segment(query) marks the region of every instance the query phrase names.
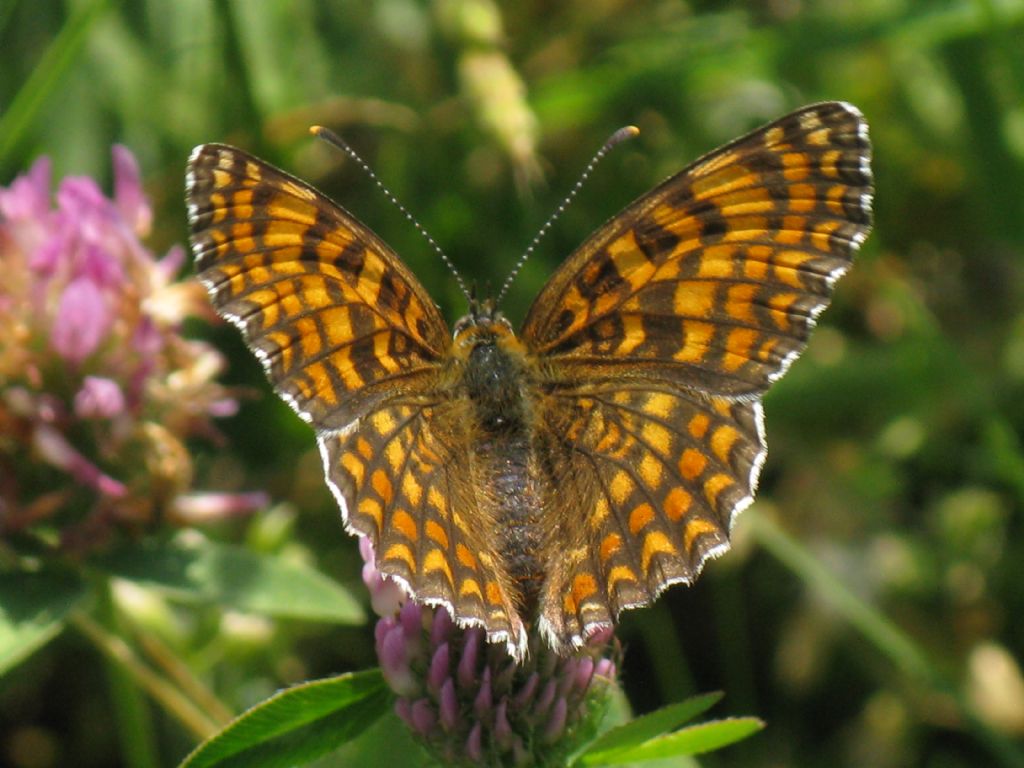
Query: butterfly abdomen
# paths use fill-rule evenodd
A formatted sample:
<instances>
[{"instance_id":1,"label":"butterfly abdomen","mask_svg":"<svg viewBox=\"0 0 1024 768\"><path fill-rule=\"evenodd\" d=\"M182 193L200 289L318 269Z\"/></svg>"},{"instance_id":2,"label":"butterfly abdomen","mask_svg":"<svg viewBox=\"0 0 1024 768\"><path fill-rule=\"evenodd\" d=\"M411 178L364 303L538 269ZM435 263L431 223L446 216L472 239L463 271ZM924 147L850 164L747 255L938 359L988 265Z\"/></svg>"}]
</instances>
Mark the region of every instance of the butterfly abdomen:
<instances>
[{"instance_id":1,"label":"butterfly abdomen","mask_svg":"<svg viewBox=\"0 0 1024 768\"><path fill-rule=\"evenodd\" d=\"M529 404L527 397L528 375L525 355L510 331L504 325L484 323L467 329L463 382L479 437L474 452L479 481L485 486L478 490L492 507L492 516L497 525L499 555L519 593L517 602L523 614L528 617L534 610L544 571L544 565L539 559L541 528L541 501L534 480Z\"/></svg>"}]
</instances>

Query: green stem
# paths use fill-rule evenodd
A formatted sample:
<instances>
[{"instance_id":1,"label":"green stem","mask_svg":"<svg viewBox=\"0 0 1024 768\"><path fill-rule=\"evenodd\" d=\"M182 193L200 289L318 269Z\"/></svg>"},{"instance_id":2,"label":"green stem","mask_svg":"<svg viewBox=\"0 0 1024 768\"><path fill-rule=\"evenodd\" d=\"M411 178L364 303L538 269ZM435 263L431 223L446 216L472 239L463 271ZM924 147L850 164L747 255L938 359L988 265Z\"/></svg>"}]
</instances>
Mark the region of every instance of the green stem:
<instances>
[{"instance_id":1,"label":"green stem","mask_svg":"<svg viewBox=\"0 0 1024 768\"><path fill-rule=\"evenodd\" d=\"M250 142L254 151L265 156L270 152L265 145L264 132L258 128L263 125L263 118L255 96L255 92L243 49L242 38L239 32L234 11L230 0L216 0L211 7L219 23L222 33L223 60L227 87L225 94L228 112L234 114L236 120L255 129Z\"/></svg>"},{"instance_id":2,"label":"green stem","mask_svg":"<svg viewBox=\"0 0 1024 768\"><path fill-rule=\"evenodd\" d=\"M654 605L640 625L650 657L662 700L672 702L681 700L694 694L696 687L685 655L678 643L666 643L665 638L675 637L676 630L666 604L662 601Z\"/></svg>"},{"instance_id":3,"label":"green stem","mask_svg":"<svg viewBox=\"0 0 1024 768\"><path fill-rule=\"evenodd\" d=\"M72 618L73 625L87 637L130 682L135 690L145 691L199 740L207 738L217 732L218 724L202 711L178 689L148 667L122 638L108 630L83 613L77 611Z\"/></svg>"},{"instance_id":4,"label":"green stem","mask_svg":"<svg viewBox=\"0 0 1024 768\"><path fill-rule=\"evenodd\" d=\"M110 4L110 0L94 0L69 18L53 41L43 54L29 78L19 90L6 111L0 114L0 165L15 148L47 99L59 84L61 78L73 65L86 41L87 35L95 23Z\"/></svg>"},{"instance_id":5,"label":"green stem","mask_svg":"<svg viewBox=\"0 0 1024 768\"><path fill-rule=\"evenodd\" d=\"M1017 746L1002 733L986 722L957 687L943 675L922 649L894 623L878 610L854 594L809 551L770 520L750 509L743 518L757 540L769 553L811 587L900 670L953 700L965 722L995 759L995 764L1009 768L1024 768L1024 755Z\"/></svg>"},{"instance_id":6,"label":"green stem","mask_svg":"<svg viewBox=\"0 0 1024 768\"><path fill-rule=\"evenodd\" d=\"M97 579L97 612L105 627L78 610L71 615L71 622L106 655L106 669L115 725L124 764L130 768L158 768L159 764L154 728L147 702L121 659L107 650L122 641L112 632L116 631L116 615L108 582Z\"/></svg>"},{"instance_id":7,"label":"green stem","mask_svg":"<svg viewBox=\"0 0 1024 768\"><path fill-rule=\"evenodd\" d=\"M154 633L136 627L134 635L149 658L153 660L188 699L196 705L202 708L217 725L218 729L228 724L236 716L192 671L179 655L170 648Z\"/></svg>"}]
</instances>

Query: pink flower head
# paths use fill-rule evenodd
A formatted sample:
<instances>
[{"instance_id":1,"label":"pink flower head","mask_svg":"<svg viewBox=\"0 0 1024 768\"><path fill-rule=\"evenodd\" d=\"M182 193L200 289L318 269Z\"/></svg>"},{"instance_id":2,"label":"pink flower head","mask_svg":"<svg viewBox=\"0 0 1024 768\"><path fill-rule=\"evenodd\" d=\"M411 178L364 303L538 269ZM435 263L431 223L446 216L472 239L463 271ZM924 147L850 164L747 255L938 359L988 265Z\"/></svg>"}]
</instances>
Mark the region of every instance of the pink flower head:
<instances>
[{"instance_id":1,"label":"pink flower head","mask_svg":"<svg viewBox=\"0 0 1024 768\"><path fill-rule=\"evenodd\" d=\"M115 204L123 220L137 235L144 236L148 234L151 226L152 212L143 192L138 163L128 148L121 145L115 145L112 150L114 173L114 186Z\"/></svg>"},{"instance_id":2,"label":"pink flower head","mask_svg":"<svg viewBox=\"0 0 1024 768\"><path fill-rule=\"evenodd\" d=\"M98 347L112 325L113 317L99 284L86 277L78 277L68 284L61 296L51 334L51 342L55 350L71 363L80 363Z\"/></svg>"},{"instance_id":3,"label":"pink flower head","mask_svg":"<svg viewBox=\"0 0 1024 768\"><path fill-rule=\"evenodd\" d=\"M49 211L50 201L50 189L51 163L48 157L42 156L35 161L28 173L15 179L9 188L0 188L0 214L3 218L14 221L21 221L44 218Z\"/></svg>"},{"instance_id":4,"label":"pink flower head","mask_svg":"<svg viewBox=\"0 0 1024 768\"><path fill-rule=\"evenodd\" d=\"M113 148L114 192L109 198L92 178L65 177L51 197L50 160L40 157L26 173L0 189L0 326L6 335L0 345L0 423L12 426L10 441L0 443L0 467L15 467L15 483L0 485L19 497L0 497L0 509L12 509L12 515L0 516L0 536L5 522L36 519L32 513L18 517L18 509L32 510L35 498L53 498L53 486L33 488L42 475L30 462L44 463L70 485L91 490L96 503L92 526L80 519L84 507L76 494L76 505L54 511L93 534L104 525L169 520L192 522L246 513L266 502L259 494L197 494L189 487L193 473L185 440L193 435L218 436L210 420L234 412L234 397L215 382L224 361L210 345L181 337L180 328L185 316L209 312L201 285L175 280L185 252L176 247L160 260L138 239L150 229L152 213L142 187L138 164L126 147ZM84 537L62 536L64 541L82 541Z\"/></svg>"},{"instance_id":5,"label":"pink flower head","mask_svg":"<svg viewBox=\"0 0 1024 768\"><path fill-rule=\"evenodd\" d=\"M575 740L590 728L603 711L608 685L615 680L618 648L610 631L593 636L586 646L566 656L555 655L537 635L531 635L528 656L518 664L501 645L488 644L483 628L459 628L445 607L430 608L408 601L399 586L376 570L374 553L367 539L360 539L360 551L364 559L363 579L370 591L372 605L381 617L375 628L376 649L384 679L396 695L395 710L419 741L445 764L530 765L561 765L577 745Z\"/></svg>"},{"instance_id":6,"label":"pink flower head","mask_svg":"<svg viewBox=\"0 0 1024 768\"><path fill-rule=\"evenodd\" d=\"M108 378L92 376L86 376L83 385L74 398L74 409L77 416L84 419L104 419L111 418L122 412L125 406L125 401L123 393L119 385L114 381Z\"/></svg>"}]
</instances>

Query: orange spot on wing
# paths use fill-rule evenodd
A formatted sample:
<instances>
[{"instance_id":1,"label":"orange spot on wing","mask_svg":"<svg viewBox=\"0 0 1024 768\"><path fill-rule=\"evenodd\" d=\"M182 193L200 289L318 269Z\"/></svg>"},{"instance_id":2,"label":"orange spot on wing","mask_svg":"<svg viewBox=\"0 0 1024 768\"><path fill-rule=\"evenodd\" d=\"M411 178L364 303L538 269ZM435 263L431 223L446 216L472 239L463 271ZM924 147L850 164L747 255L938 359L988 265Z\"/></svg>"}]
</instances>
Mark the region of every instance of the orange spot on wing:
<instances>
[{"instance_id":1,"label":"orange spot on wing","mask_svg":"<svg viewBox=\"0 0 1024 768\"><path fill-rule=\"evenodd\" d=\"M673 302L673 309L676 315L683 317L690 317L700 319L706 319L710 317L716 305L716 295L718 283L710 281L690 281L688 282L680 282L677 286Z\"/></svg>"},{"instance_id":2,"label":"orange spot on wing","mask_svg":"<svg viewBox=\"0 0 1024 768\"><path fill-rule=\"evenodd\" d=\"M672 436L670 431L661 425L653 422L646 422L641 430L641 435L644 441L661 453L669 453L672 441Z\"/></svg>"},{"instance_id":3,"label":"orange spot on wing","mask_svg":"<svg viewBox=\"0 0 1024 768\"><path fill-rule=\"evenodd\" d=\"M692 500L691 495L681 488L673 488L667 495L664 504L664 511L669 520L676 522L683 518L691 506Z\"/></svg>"},{"instance_id":4,"label":"orange spot on wing","mask_svg":"<svg viewBox=\"0 0 1024 768\"><path fill-rule=\"evenodd\" d=\"M838 162L843 154L840 150L829 150L822 154L820 164L822 174L831 178L838 178L839 174L838 169Z\"/></svg>"},{"instance_id":5,"label":"orange spot on wing","mask_svg":"<svg viewBox=\"0 0 1024 768\"><path fill-rule=\"evenodd\" d=\"M610 492L615 503L620 505L625 502L634 488L634 484L628 473L624 470L619 470L613 478L610 484Z\"/></svg>"},{"instance_id":6,"label":"orange spot on wing","mask_svg":"<svg viewBox=\"0 0 1024 768\"><path fill-rule=\"evenodd\" d=\"M381 498L385 506L391 503L393 496L393 488L389 477L382 470L378 469L373 472L371 476L371 486L374 490Z\"/></svg>"},{"instance_id":7,"label":"orange spot on wing","mask_svg":"<svg viewBox=\"0 0 1024 768\"><path fill-rule=\"evenodd\" d=\"M675 401L673 397L669 395L661 393L656 393L649 396L643 404L643 408L644 412L652 416L663 418L670 416L674 408Z\"/></svg>"},{"instance_id":8,"label":"orange spot on wing","mask_svg":"<svg viewBox=\"0 0 1024 768\"><path fill-rule=\"evenodd\" d=\"M607 578L607 592L610 597L613 594L618 583L622 581L637 581L637 575L632 569L624 565L620 565L612 568L609 572Z\"/></svg>"},{"instance_id":9,"label":"orange spot on wing","mask_svg":"<svg viewBox=\"0 0 1024 768\"><path fill-rule=\"evenodd\" d=\"M694 542L698 536L710 533L715 533L719 531L719 527L707 520L699 517L694 517L687 522L684 528L684 548L688 551L690 551Z\"/></svg>"},{"instance_id":10,"label":"orange spot on wing","mask_svg":"<svg viewBox=\"0 0 1024 768\"><path fill-rule=\"evenodd\" d=\"M770 316L777 327L782 330L790 330L790 313L794 303L798 300L799 296L794 293L781 293L773 296L769 299L770 311Z\"/></svg>"},{"instance_id":11,"label":"orange spot on wing","mask_svg":"<svg viewBox=\"0 0 1024 768\"><path fill-rule=\"evenodd\" d=\"M620 535L616 533L610 533L602 540L599 553L602 565L611 557L620 550L622 543L622 539Z\"/></svg>"},{"instance_id":12,"label":"orange spot on wing","mask_svg":"<svg viewBox=\"0 0 1024 768\"><path fill-rule=\"evenodd\" d=\"M653 454L647 453L641 460L638 467L638 471L645 485L652 489L656 489L661 485L663 470L663 464Z\"/></svg>"},{"instance_id":13,"label":"orange spot on wing","mask_svg":"<svg viewBox=\"0 0 1024 768\"><path fill-rule=\"evenodd\" d=\"M604 431L595 447L596 453L609 454L620 445L623 436L621 430L616 423L607 423L604 427Z\"/></svg>"},{"instance_id":14,"label":"orange spot on wing","mask_svg":"<svg viewBox=\"0 0 1024 768\"><path fill-rule=\"evenodd\" d=\"M307 316L298 318L294 320L294 324L299 334L300 343L303 355L310 357L317 355L320 351L322 346L318 330L315 322L312 317Z\"/></svg>"},{"instance_id":15,"label":"orange spot on wing","mask_svg":"<svg viewBox=\"0 0 1024 768\"><path fill-rule=\"evenodd\" d=\"M682 477L687 480L692 480L699 476L705 469L707 463L707 459L705 455L697 450L690 448L684 451L682 456L679 461L678 468Z\"/></svg>"},{"instance_id":16,"label":"orange spot on wing","mask_svg":"<svg viewBox=\"0 0 1024 768\"><path fill-rule=\"evenodd\" d=\"M465 577L462 582L459 589L459 593L460 597L471 595L474 595L482 601L483 597L479 584L476 580L470 577Z\"/></svg>"},{"instance_id":17,"label":"orange spot on wing","mask_svg":"<svg viewBox=\"0 0 1024 768\"><path fill-rule=\"evenodd\" d=\"M485 586L486 600L493 605L500 605L503 603L502 596L502 591L497 582L493 581L488 581Z\"/></svg>"},{"instance_id":18,"label":"orange spot on wing","mask_svg":"<svg viewBox=\"0 0 1024 768\"><path fill-rule=\"evenodd\" d=\"M812 245L820 251L827 252L831 250L831 235L842 225L837 221L824 221L816 224L811 235L811 239Z\"/></svg>"},{"instance_id":19,"label":"orange spot on wing","mask_svg":"<svg viewBox=\"0 0 1024 768\"><path fill-rule=\"evenodd\" d=\"M449 540L446 532L438 523L433 520L427 520L425 527L426 533L429 538L437 543L444 549L448 549L449 545Z\"/></svg>"},{"instance_id":20,"label":"orange spot on wing","mask_svg":"<svg viewBox=\"0 0 1024 768\"><path fill-rule=\"evenodd\" d=\"M413 518L404 510L397 510L393 515L391 521L391 526L407 539L411 541L417 541L419 537L418 528Z\"/></svg>"},{"instance_id":21,"label":"orange spot on wing","mask_svg":"<svg viewBox=\"0 0 1024 768\"><path fill-rule=\"evenodd\" d=\"M324 309L320 316L322 325L332 347L337 347L352 340L353 334L350 309L346 307L329 307Z\"/></svg>"},{"instance_id":22,"label":"orange spot on wing","mask_svg":"<svg viewBox=\"0 0 1024 768\"><path fill-rule=\"evenodd\" d=\"M740 437L740 433L734 428L727 425L723 425L716 429L712 435L710 443L713 451L718 459L724 464L728 464L731 450L733 446Z\"/></svg>"},{"instance_id":23,"label":"orange spot on wing","mask_svg":"<svg viewBox=\"0 0 1024 768\"><path fill-rule=\"evenodd\" d=\"M325 366L320 361L306 366L304 369L305 374L309 381L312 390L311 395L320 398L327 405L337 405L337 395L329 375Z\"/></svg>"},{"instance_id":24,"label":"orange spot on wing","mask_svg":"<svg viewBox=\"0 0 1024 768\"><path fill-rule=\"evenodd\" d=\"M382 559L386 561L389 560L397 560L402 562L407 565L410 571L414 573L417 571L415 558L409 546L402 543L397 543L390 546L385 553Z\"/></svg>"},{"instance_id":25,"label":"orange spot on wing","mask_svg":"<svg viewBox=\"0 0 1024 768\"><path fill-rule=\"evenodd\" d=\"M630 532L634 535L638 534L644 527L654 519L655 514L651 505L647 503L643 503L632 510L629 517L629 526Z\"/></svg>"},{"instance_id":26,"label":"orange spot on wing","mask_svg":"<svg viewBox=\"0 0 1024 768\"><path fill-rule=\"evenodd\" d=\"M715 326L709 323L689 320L682 321L684 341L682 348L674 355L674 359L681 362L702 362L714 335Z\"/></svg>"},{"instance_id":27,"label":"orange spot on wing","mask_svg":"<svg viewBox=\"0 0 1024 768\"><path fill-rule=\"evenodd\" d=\"M454 578L450 567L442 552L437 549L432 549L427 555L424 561L424 572L428 574L434 572L440 571L445 575L446 579L450 585L454 585Z\"/></svg>"},{"instance_id":28,"label":"orange spot on wing","mask_svg":"<svg viewBox=\"0 0 1024 768\"><path fill-rule=\"evenodd\" d=\"M845 218L844 198L846 193L846 188L842 185L833 185L828 191L826 195L827 203L829 210L838 217Z\"/></svg>"},{"instance_id":29,"label":"orange spot on wing","mask_svg":"<svg viewBox=\"0 0 1024 768\"><path fill-rule=\"evenodd\" d=\"M723 367L728 371L733 372L739 369L751 359L751 348L760 335L757 330L745 328L734 328L729 332L726 345L727 351L723 358Z\"/></svg>"},{"instance_id":30,"label":"orange spot on wing","mask_svg":"<svg viewBox=\"0 0 1024 768\"><path fill-rule=\"evenodd\" d=\"M356 445L356 450L364 460L369 460L373 455L373 449L369 442L361 436L357 438Z\"/></svg>"},{"instance_id":31,"label":"orange spot on wing","mask_svg":"<svg viewBox=\"0 0 1024 768\"><path fill-rule=\"evenodd\" d=\"M476 558L470 550L463 543L458 543L456 546L456 556L461 565L467 568L475 571L478 567L478 563Z\"/></svg>"},{"instance_id":32,"label":"orange spot on wing","mask_svg":"<svg viewBox=\"0 0 1024 768\"><path fill-rule=\"evenodd\" d=\"M642 569L645 573L649 571L650 562L655 555L660 554L676 555L677 551L675 547L664 533L660 531L653 531L645 536L641 556L641 565Z\"/></svg>"},{"instance_id":33,"label":"orange spot on wing","mask_svg":"<svg viewBox=\"0 0 1024 768\"><path fill-rule=\"evenodd\" d=\"M402 480L401 490L412 506L417 507L422 499L422 487L413 475L407 473Z\"/></svg>"},{"instance_id":34,"label":"orange spot on wing","mask_svg":"<svg viewBox=\"0 0 1024 768\"><path fill-rule=\"evenodd\" d=\"M637 315L630 314L622 316L622 339L616 349L616 354L624 356L628 355L645 341L646 335L644 328L642 319Z\"/></svg>"},{"instance_id":35,"label":"orange spot on wing","mask_svg":"<svg viewBox=\"0 0 1024 768\"><path fill-rule=\"evenodd\" d=\"M714 507L717 503L717 498L724 489L734 484L734 480L727 475L720 473L708 479L704 484L704 493L709 503Z\"/></svg>"},{"instance_id":36,"label":"orange spot on wing","mask_svg":"<svg viewBox=\"0 0 1024 768\"><path fill-rule=\"evenodd\" d=\"M359 514L364 515L371 518L375 524L378 535L382 528L382 508L380 504L377 500L370 498L364 498L359 501L357 510Z\"/></svg>"},{"instance_id":37,"label":"orange spot on wing","mask_svg":"<svg viewBox=\"0 0 1024 768\"><path fill-rule=\"evenodd\" d=\"M341 455L340 462L342 466L352 477L356 488L361 487L365 476L365 464L361 461L357 455L351 452L345 452Z\"/></svg>"},{"instance_id":38,"label":"orange spot on wing","mask_svg":"<svg viewBox=\"0 0 1024 768\"><path fill-rule=\"evenodd\" d=\"M580 573L574 578L572 586L572 594L574 602L578 605L581 602L597 592L597 585L593 575L589 573Z\"/></svg>"},{"instance_id":39,"label":"orange spot on wing","mask_svg":"<svg viewBox=\"0 0 1024 768\"><path fill-rule=\"evenodd\" d=\"M741 283L730 287L727 293L727 298L725 308L726 314L732 319L753 324L757 322L752 310L754 299L760 289L759 285Z\"/></svg>"},{"instance_id":40,"label":"orange spot on wing","mask_svg":"<svg viewBox=\"0 0 1024 768\"><path fill-rule=\"evenodd\" d=\"M392 413L388 410L382 410L373 414L370 419L372 425L379 435L387 435L393 432L396 428L396 424Z\"/></svg>"},{"instance_id":41,"label":"orange spot on wing","mask_svg":"<svg viewBox=\"0 0 1024 768\"><path fill-rule=\"evenodd\" d=\"M710 424L710 419L706 414L698 413L692 417L688 424L688 430L691 436L697 439L702 439Z\"/></svg>"},{"instance_id":42,"label":"orange spot on wing","mask_svg":"<svg viewBox=\"0 0 1024 768\"><path fill-rule=\"evenodd\" d=\"M702 252L699 259L696 277L704 279L723 279L732 277L735 269L734 255L736 251L736 246L731 244L721 244L709 248Z\"/></svg>"}]
</instances>

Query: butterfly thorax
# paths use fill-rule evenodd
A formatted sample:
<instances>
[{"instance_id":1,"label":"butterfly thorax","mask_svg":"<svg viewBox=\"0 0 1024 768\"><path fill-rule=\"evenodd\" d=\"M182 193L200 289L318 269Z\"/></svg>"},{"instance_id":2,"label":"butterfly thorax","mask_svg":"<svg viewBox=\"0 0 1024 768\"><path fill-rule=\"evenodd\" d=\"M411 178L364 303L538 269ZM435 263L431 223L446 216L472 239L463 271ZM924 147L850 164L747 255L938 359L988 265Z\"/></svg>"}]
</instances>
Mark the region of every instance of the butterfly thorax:
<instances>
[{"instance_id":1,"label":"butterfly thorax","mask_svg":"<svg viewBox=\"0 0 1024 768\"><path fill-rule=\"evenodd\" d=\"M518 588L520 607L527 618L533 613L545 568L538 557L541 541L541 501L535 481L530 398L530 366L526 350L503 317L488 314L484 316L469 316L456 325L453 353L461 365L461 387L471 406L474 426L478 433L473 456L481 500L489 505L497 526L500 552L508 569L508 575Z\"/></svg>"}]
</instances>

